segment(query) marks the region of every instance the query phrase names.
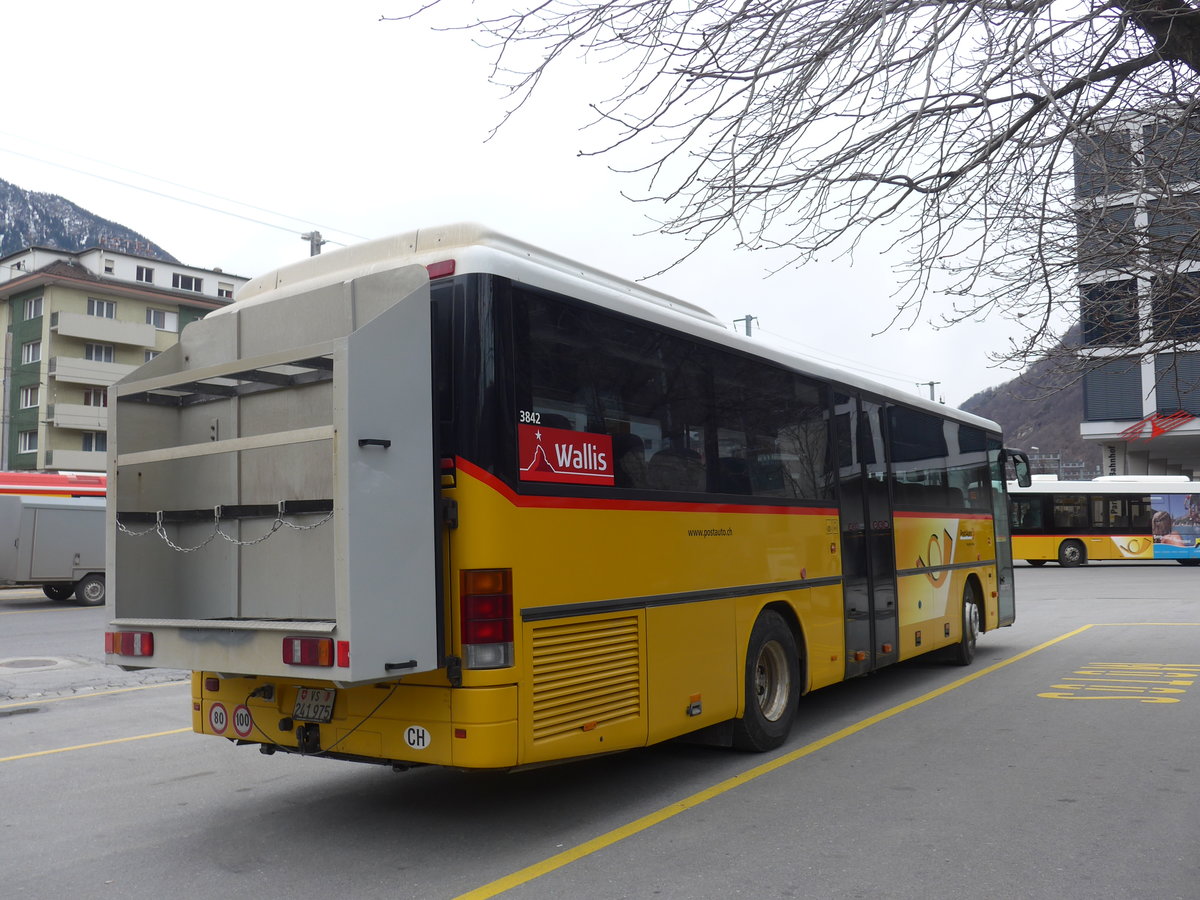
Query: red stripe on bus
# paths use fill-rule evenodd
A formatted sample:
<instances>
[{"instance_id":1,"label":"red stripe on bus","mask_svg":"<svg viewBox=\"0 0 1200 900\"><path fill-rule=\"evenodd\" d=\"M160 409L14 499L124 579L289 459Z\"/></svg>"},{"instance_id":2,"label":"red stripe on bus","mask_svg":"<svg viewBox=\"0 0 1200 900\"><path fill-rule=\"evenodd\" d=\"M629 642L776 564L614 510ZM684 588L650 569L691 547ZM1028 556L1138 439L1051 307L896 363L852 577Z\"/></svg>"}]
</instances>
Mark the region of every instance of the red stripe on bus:
<instances>
[{"instance_id":1,"label":"red stripe on bus","mask_svg":"<svg viewBox=\"0 0 1200 900\"><path fill-rule=\"evenodd\" d=\"M765 506L719 503L688 503L664 501L641 501L532 496L518 494L498 478L460 457L456 457L456 468L494 490L515 506L525 508L542 508L641 511L693 512L700 511L730 513L785 515L818 515L833 516L838 514L834 508L816 507Z\"/></svg>"}]
</instances>

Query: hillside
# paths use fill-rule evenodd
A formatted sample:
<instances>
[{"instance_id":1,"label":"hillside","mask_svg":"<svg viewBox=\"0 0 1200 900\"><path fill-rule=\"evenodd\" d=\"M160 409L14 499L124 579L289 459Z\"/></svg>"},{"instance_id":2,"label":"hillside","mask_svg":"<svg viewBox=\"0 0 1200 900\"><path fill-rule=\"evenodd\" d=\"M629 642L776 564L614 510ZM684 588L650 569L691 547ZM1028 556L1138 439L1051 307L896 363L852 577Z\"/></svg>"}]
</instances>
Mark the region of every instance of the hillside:
<instances>
[{"instance_id":1,"label":"hillside","mask_svg":"<svg viewBox=\"0 0 1200 900\"><path fill-rule=\"evenodd\" d=\"M1083 386L1079 373L1065 371L1057 361L1047 360L1036 363L1008 382L975 394L960 406L963 410L995 420L1002 426L1008 446L1043 455L1060 453L1064 463L1081 462L1088 478L1100 464L1099 449L1079 436L1079 425L1083 418Z\"/></svg>"},{"instance_id":2,"label":"hillside","mask_svg":"<svg viewBox=\"0 0 1200 900\"><path fill-rule=\"evenodd\" d=\"M142 235L126 227L98 216L57 195L26 190L0 179L0 258L32 245L52 247L76 252L97 245L123 252L171 262L179 261Z\"/></svg>"}]
</instances>

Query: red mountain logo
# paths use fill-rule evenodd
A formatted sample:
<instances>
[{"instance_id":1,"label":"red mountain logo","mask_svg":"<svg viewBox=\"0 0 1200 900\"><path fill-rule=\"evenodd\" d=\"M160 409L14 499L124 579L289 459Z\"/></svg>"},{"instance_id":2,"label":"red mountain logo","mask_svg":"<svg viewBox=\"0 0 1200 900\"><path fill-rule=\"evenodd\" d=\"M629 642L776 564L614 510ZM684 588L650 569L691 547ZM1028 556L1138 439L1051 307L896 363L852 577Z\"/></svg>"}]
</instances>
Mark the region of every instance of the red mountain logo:
<instances>
[{"instance_id":1,"label":"red mountain logo","mask_svg":"<svg viewBox=\"0 0 1200 900\"><path fill-rule=\"evenodd\" d=\"M614 484L611 436L578 432L535 425L520 424L518 428L520 469L520 479L524 481L608 485Z\"/></svg>"}]
</instances>

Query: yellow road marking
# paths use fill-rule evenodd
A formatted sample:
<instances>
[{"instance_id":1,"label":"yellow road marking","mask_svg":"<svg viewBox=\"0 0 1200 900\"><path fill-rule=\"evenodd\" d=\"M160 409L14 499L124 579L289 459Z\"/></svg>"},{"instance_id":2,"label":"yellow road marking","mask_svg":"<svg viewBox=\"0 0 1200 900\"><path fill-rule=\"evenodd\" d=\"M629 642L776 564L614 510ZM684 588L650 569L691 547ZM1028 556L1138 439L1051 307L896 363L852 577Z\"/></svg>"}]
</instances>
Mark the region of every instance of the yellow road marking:
<instances>
[{"instance_id":1,"label":"yellow road marking","mask_svg":"<svg viewBox=\"0 0 1200 900\"><path fill-rule=\"evenodd\" d=\"M1 763L74 751L159 737L192 732L192 728L182 728L172 730L95 742L67 747L39 751L0 758Z\"/></svg>"},{"instance_id":2,"label":"yellow road marking","mask_svg":"<svg viewBox=\"0 0 1200 900\"><path fill-rule=\"evenodd\" d=\"M45 698L21 701L8 704L0 705L0 710L4 710L28 706L39 706L44 704L97 697L151 689L189 684L189 680L179 680L175 681L164 682L148 685L143 685L49 698Z\"/></svg>"},{"instance_id":3,"label":"yellow road marking","mask_svg":"<svg viewBox=\"0 0 1200 900\"><path fill-rule=\"evenodd\" d=\"M57 606L41 607L36 609L0 611L0 615L25 614L40 612L77 612L100 608L103 607L69 606L55 605Z\"/></svg>"},{"instance_id":4,"label":"yellow road marking","mask_svg":"<svg viewBox=\"0 0 1200 900\"><path fill-rule=\"evenodd\" d=\"M459 896L456 900L484 900L531 881L617 843L679 814L772 772L901 713L916 707L1090 629L1093 625L1085 625L974 673L877 714L712 786L597 837Z\"/></svg>"}]
</instances>

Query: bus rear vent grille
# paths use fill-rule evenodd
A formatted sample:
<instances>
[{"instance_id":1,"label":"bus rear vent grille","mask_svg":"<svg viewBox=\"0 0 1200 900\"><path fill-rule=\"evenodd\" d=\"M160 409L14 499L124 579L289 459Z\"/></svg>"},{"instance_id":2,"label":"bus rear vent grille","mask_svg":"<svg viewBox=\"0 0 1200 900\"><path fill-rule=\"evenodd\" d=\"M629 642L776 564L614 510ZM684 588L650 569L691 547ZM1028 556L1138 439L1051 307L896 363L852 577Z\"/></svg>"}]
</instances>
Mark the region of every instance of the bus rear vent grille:
<instances>
[{"instance_id":1,"label":"bus rear vent grille","mask_svg":"<svg viewBox=\"0 0 1200 900\"><path fill-rule=\"evenodd\" d=\"M638 716L641 712L640 635L636 616L592 622L551 625L534 628L532 638L533 684L533 738L536 742Z\"/></svg>"}]
</instances>

